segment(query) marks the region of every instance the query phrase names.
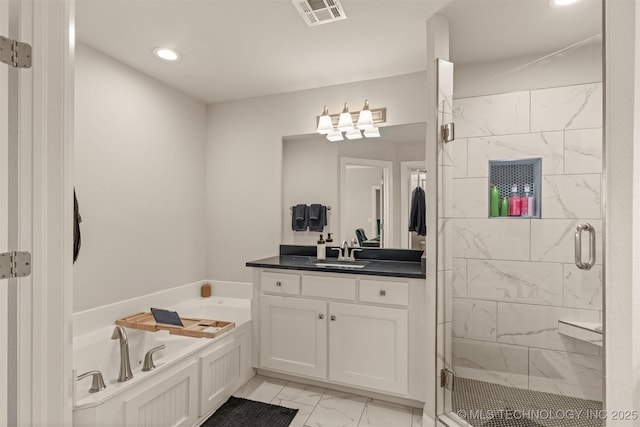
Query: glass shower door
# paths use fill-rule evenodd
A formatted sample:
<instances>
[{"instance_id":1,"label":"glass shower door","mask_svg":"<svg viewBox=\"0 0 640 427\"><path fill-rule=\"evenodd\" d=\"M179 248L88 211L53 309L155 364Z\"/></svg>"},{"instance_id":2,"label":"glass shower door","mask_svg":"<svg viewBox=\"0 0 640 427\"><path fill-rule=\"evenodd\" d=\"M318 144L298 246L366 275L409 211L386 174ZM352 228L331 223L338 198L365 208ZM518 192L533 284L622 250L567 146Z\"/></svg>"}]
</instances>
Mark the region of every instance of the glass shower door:
<instances>
[{"instance_id":1,"label":"glass shower door","mask_svg":"<svg viewBox=\"0 0 640 427\"><path fill-rule=\"evenodd\" d=\"M448 414L446 422L477 427L506 426L600 426L603 393L602 302L602 126L602 79L577 76L569 81L559 77L543 83L536 75L567 69L588 57L597 61L603 39L597 36L527 63L526 67L508 69L498 77L511 81L504 88L518 83L517 89L499 90L495 80L482 89L483 81L475 81L476 91L452 100L456 140L440 144L439 178L438 291L439 296L438 341L439 369L446 369L455 374L453 391L444 386L438 393L440 414ZM535 212L514 210L525 195L533 198ZM491 191L495 184L499 192L497 215L492 209ZM539 169L530 171L520 166L539 162ZM494 164L505 173L494 173Z\"/></svg>"}]
</instances>

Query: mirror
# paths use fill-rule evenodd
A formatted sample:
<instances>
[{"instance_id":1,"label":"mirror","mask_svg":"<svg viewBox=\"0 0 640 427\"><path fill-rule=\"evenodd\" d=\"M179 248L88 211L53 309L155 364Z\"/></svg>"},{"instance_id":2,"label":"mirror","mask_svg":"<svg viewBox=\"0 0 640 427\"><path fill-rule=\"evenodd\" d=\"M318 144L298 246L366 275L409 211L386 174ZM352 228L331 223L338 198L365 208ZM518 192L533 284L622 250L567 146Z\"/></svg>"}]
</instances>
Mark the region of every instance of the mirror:
<instances>
[{"instance_id":1,"label":"mirror","mask_svg":"<svg viewBox=\"0 0 640 427\"><path fill-rule=\"evenodd\" d=\"M426 123L415 123L380 128L381 138L375 138L329 142L323 135L315 134L289 136L283 137L282 210L282 244L312 245L317 242L320 232L292 231L292 206L318 203L328 207L327 223L322 232L324 238L330 232L335 246L343 241L356 242L362 246L368 247L424 249L424 236L418 236L416 232L409 233L409 218L413 190L419 185L424 189L425 175L425 145ZM359 228L365 233L355 233Z\"/></svg>"}]
</instances>

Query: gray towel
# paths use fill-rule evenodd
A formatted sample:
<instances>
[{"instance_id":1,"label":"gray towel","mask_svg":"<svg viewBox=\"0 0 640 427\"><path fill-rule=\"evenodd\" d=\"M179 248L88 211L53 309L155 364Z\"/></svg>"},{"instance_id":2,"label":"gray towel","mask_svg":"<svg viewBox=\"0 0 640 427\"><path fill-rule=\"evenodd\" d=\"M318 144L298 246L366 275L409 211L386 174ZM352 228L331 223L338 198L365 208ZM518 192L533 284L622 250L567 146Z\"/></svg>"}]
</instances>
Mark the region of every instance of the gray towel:
<instances>
[{"instance_id":1,"label":"gray towel","mask_svg":"<svg viewBox=\"0 0 640 427\"><path fill-rule=\"evenodd\" d=\"M292 231L305 231L308 226L308 206L305 204L298 204L292 208Z\"/></svg>"},{"instance_id":2,"label":"gray towel","mask_svg":"<svg viewBox=\"0 0 640 427\"><path fill-rule=\"evenodd\" d=\"M313 204L309 206L309 218L308 223L309 231L316 232L322 232L325 225L327 225L327 207L319 204Z\"/></svg>"}]
</instances>

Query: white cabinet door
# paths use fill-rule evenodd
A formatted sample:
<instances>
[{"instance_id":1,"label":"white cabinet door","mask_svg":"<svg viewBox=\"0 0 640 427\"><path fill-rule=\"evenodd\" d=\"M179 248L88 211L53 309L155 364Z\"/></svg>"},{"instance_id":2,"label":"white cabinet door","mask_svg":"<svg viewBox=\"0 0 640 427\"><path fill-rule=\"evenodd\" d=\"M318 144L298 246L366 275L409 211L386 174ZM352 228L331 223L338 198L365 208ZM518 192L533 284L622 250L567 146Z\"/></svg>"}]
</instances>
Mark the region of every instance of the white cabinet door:
<instances>
[{"instance_id":1,"label":"white cabinet door","mask_svg":"<svg viewBox=\"0 0 640 427\"><path fill-rule=\"evenodd\" d=\"M406 309L401 309L338 303L330 303L329 342L330 366L329 379L341 383L401 394L408 394L408 318Z\"/></svg>"},{"instance_id":2,"label":"white cabinet door","mask_svg":"<svg viewBox=\"0 0 640 427\"><path fill-rule=\"evenodd\" d=\"M326 302L322 301L266 295L262 295L260 305L260 362L262 367L318 378L326 378L326 342L327 338L326 315Z\"/></svg>"}]
</instances>

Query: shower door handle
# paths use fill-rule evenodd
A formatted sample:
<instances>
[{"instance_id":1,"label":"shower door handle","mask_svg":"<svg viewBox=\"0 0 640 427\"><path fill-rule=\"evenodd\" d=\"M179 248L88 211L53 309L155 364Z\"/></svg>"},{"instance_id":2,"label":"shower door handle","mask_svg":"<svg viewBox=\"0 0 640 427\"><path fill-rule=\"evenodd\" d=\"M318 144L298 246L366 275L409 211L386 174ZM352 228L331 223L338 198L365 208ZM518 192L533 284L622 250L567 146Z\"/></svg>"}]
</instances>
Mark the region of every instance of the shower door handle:
<instances>
[{"instance_id":1,"label":"shower door handle","mask_svg":"<svg viewBox=\"0 0 640 427\"><path fill-rule=\"evenodd\" d=\"M594 266L596 259L596 240L595 229L590 224L586 223L585 224L581 224L576 227L575 238L575 263L578 268L585 270L590 270ZM585 229L589 232L589 261L585 263L582 260L582 233Z\"/></svg>"}]
</instances>

